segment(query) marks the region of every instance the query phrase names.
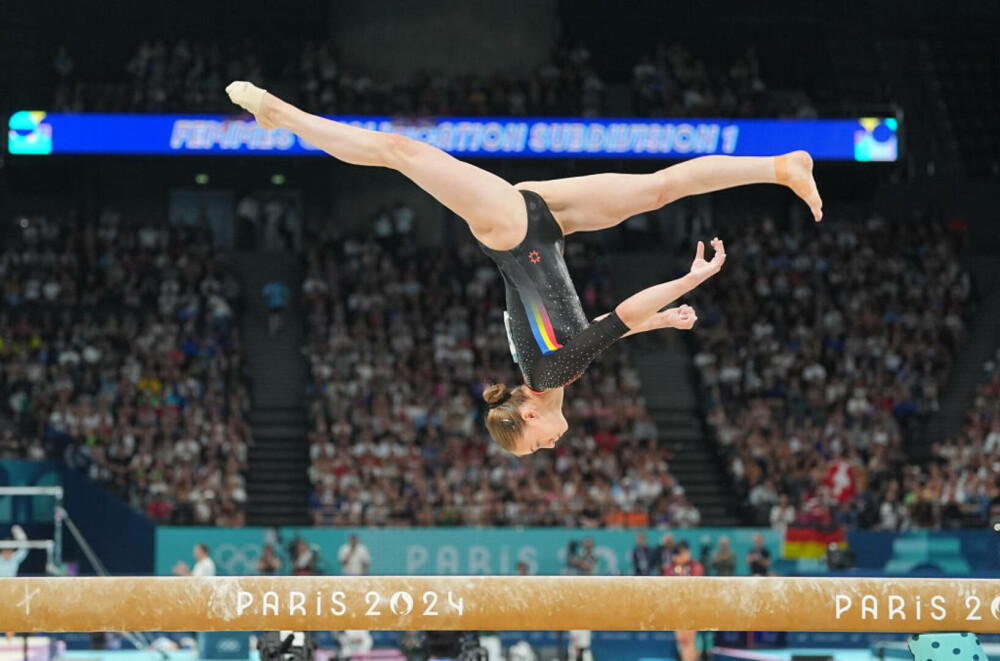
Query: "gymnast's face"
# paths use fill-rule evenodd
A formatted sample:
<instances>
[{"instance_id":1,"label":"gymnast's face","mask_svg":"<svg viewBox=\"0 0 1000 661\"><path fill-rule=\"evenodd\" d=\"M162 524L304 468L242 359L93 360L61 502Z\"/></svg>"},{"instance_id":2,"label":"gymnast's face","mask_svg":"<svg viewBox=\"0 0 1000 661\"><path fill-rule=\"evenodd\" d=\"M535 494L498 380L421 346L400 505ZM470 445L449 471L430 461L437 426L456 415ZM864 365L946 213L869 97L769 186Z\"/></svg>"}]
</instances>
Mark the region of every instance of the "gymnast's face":
<instances>
[{"instance_id":1,"label":"gymnast's face","mask_svg":"<svg viewBox=\"0 0 1000 661\"><path fill-rule=\"evenodd\" d=\"M521 414L526 424L514 454L525 456L540 450L553 448L559 440L568 429L568 424L562 413L561 407L542 410L527 406L522 406Z\"/></svg>"}]
</instances>

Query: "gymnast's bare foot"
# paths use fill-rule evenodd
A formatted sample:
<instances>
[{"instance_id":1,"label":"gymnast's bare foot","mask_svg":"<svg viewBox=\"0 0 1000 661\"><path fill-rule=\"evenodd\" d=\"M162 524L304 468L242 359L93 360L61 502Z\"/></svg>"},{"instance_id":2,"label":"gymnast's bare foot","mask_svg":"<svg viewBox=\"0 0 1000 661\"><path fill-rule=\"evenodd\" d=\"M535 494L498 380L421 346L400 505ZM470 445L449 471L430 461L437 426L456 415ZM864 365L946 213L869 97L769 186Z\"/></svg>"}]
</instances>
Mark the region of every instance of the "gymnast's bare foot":
<instances>
[{"instance_id":1,"label":"gymnast's bare foot","mask_svg":"<svg viewBox=\"0 0 1000 661\"><path fill-rule=\"evenodd\" d=\"M273 129L279 127L272 117L273 113L274 97L262 89L246 81L236 81L227 86L226 91L233 103L240 106L254 115L259 125L265 129Z\"/></svg>"},{"instance_id":2,"label":"gymnast's bare foot","mask_svg":"<svg viewBox=\"0 0 1000 661\"><path fill-rule=\"evenodd\" d=\"M813 161L810 155L804 151L796 151L776 157L775 162L775 168L778 183L788 186L809 206L817 223L822 219L822 201L815 181L813 177Z\"/></svg>"}]
</instances>

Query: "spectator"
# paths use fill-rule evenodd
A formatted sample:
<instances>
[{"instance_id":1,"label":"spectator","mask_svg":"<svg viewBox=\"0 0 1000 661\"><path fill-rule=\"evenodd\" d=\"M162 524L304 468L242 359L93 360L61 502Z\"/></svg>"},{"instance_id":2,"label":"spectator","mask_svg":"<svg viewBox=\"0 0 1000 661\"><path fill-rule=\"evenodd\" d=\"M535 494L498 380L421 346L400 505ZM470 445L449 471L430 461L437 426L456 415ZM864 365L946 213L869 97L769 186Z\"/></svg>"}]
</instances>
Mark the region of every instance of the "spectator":
<instances>
[{"instance_id":1,"label":"spectator","mask_svg":"<svg viewBox=\"0 0 1000 661\"><path fill-rule=\"evenodd\" d=\"M281 569L283 562L277 555L272 544L265 544L263 550L262 554L258 560L257 565L258 573L262 575L276 575Z\"/></svg>"},{"instance_id":2,"label":"spectator","mask_svg":"<svg viewBox=\"0 0 1000 661\"><path fill-rule=\"evenodd\" d=\"M746 556L746 560L751 576L766 576L770 575L771 569L771 555L768 549L764 545L763 535L760 533L755 533L753 537L753 544Z\"/></svg>"},{"instance_id":3,"label":"spectator","mask_svg":"<svg viewBox=\"0 0 1000 661\"><path fill-rule=\"evenodd\" d=\"M28 550L24 548L12 549L14 548L5 548L0 551L0 578L9 578L18 576L19 568L28 555ZM21 542L27 541L27 536L19 525L14 525L11 529L11 540L6 540Z\"/></svg>"},{"instance_id":4,"label":"spectator","mask_svg":"<svg viewBox=\"0 0 1000 661\"><path fill-rule=\"evenodd\" d=\"M647 546L647 542L645 533L637 533L636 538L636 545L631 554L631 558L634 575L642 576L651 575L655 570L655 550Z\"/></svg>"},{"instance_id":5,"label":"spectator","mask_svg":"<svg viewBox=\"0 0 1000 661\"><path fill-rule=\"evenodd\" d=\"M705 576L705 570L702 564L691 557L690 547L687 542L682 540L676 546L673 560L664 570L664 576ZM695 631L676 631L675 635L680 654L680 660L685 661L695 661L697 657Z\"/></svg>"},{"instance_id":6,"label":"spectator","mask_svg":"<svg viewBox=\"0 0 1000 661\"><path fill-rule=\"evenodd\" d=\"M352 534L348 542L341 546L338 553L338 558L344 575L351 575L355 576L368 574L370 569L371 559L367 547L359 541L357 534Z\"/></svg>"},{"instance_id":7,"label":"spectator","mask_svg":"<svg viewBox=\"0 0 1000 661\"><path fill-rule=\"evenodd\" d=\"M299 539L295 547L295 553L292 566L292 574L296 576L308 576L316 574L318 560L314 549L310 547L309 543L303 539Z\"/></svg>"},{"instance_id":8,"label":"spectator","mask_svg":"<svg viewBox=\"0 0 1000 661\"><path fill-rule=\"evenodd\" d=\"M787 494L781 494L778 499L777 503L771 507L770 517L771 528L778 531L783 534L789 525L795 522L795 509L790 504Z\"/></svg>"},{"instance_id":9,"label":"spectator","mask_svg":"<svg viewBox=\"0 0 1000 661\"><path fill-rule=\"evenodd\" d=\"M269 281L263 288L262 293L267 303L269 314L268 330L271 336L277 335L280 331L283 324L283 318L288 298L290 294L289 288L285 284L275 281Z\"/></svg>"},{"instance_id":10,"label":"spectator","mask_svg":"<svg viewBox=\"0 0 1000 661\"><path fill-rule=\"evenodd\" d=\"M568 633L568 658L572 661L593 661L594 658L592 653L591 646L592 632L588 630L570 630Z\"/></svg>"},{"instance_id":11,"label":"spectator","mask_svg":"<svg viewBox=\"0 0 1000 661\"><path fill-rule=\"evenodd\" d=\"M689 544L686 541L682 540L676 544L672 561L663 569L663 576L705 576L704 566L699 562L693 559L690 550Z\"/></svg>"},{"instance_id":12,"label":"spectator","mask_svg":"<svg viewBox=\"0 0 1000 661\"><path fill-rule=\"evenodd\" d=\"M346 661L353 658L366 656L373 648L373 639L371 635L368 631L360 630L348 630L336 633L336 638L340 647L337 658Z\"/></svg>"},{"instance_id":13,"label":"spectator","mask_svg":"<svg viewBox=\"0 0 1000 661\"><path fill-rule=\"evenodd\" d=\"M710 562L711 571L713 575L722 576L731 576L736 574L736 557L730 546L730 539L726 536L721 536L718 541L718 547L711 557Z\"/></svg>"},{"instance_id":14,"label":"spectator","mask_svg":"<svg viewBox=\"0 0 1000 661\"><path fill-rule=\"evenodd\" d=\"M567 565L569 573L582 576L595 575L597 572L597 558L594 546L594 539L587 536L579 546L576 542L570 542L567 558Z\"/></svg>"},{"instance_id":15,"label":"spectator","mask_svg":"<svg viewBox=\"0 0 1000 661\"><path fill-rule=\"evenodd\" d=\"M166 497L164 493L155 493L146 508L146 514L153 522L165 524L169 523L173 509Z\"/></svg>"},{"instance_id":16,"label":"spectator","mask_svg":"<svg viewBox=\"0 0 1000 661\"><path fill-rule=\"evenodd\" d=\"M660 545L656 548L654 556L655 558L655 570L657 574L662 574L666 567L673 562L673 557L676 551L676 545L672 533L667 533L662 536Z\"/></svg>"},{"instance_id":17,"label":"spectator","mask_svg":"<svg viewBox=\"0 0 1000 661\"><path fill-rule=\"evenodd\" d=\"M174 568L174 573L179 576L208 577L214 577L216 574L216 567L214 562L210 556L209 547L203 543L195 544L193 551L193 555L196 561L192 570L184 561L179 561Z\"/></svg>"},{"instance_id":18,"label":"spectator","mask_svg":"<svg viewBox=\"0 0 1000 661\"><path fill-rule=\"evenodd\" d=\"M899 495L899 483L894 481L889 484L883 500L879 507L879 521L877 526L880 530L895 531L906 529L909 523L909 518L907 508L900 502Z\"/></svg>"},{"instance_id":19,"label":"spectator","mask_svg":"<svg viewBox=\"0 0 1000 661\"><path fill-rule=\"evenodd\" d=\"M700 524L701 518L699 510L687 500L683 489L679 487L674 491L676 492L671 519L674 525L679 528L691 528L696 527Z\"/></svg>"}]
</instances>

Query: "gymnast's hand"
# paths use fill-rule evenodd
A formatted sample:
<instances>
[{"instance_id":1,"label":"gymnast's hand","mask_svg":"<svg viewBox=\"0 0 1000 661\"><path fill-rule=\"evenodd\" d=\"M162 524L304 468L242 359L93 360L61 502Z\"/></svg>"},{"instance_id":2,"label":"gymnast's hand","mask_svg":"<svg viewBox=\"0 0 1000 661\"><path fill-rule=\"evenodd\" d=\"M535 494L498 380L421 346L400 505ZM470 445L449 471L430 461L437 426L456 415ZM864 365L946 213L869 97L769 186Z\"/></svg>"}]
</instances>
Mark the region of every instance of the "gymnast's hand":
<instances>
[{"instance_id":1,"label":"gymnast's hand","mask_svg":"<svg viewBox=\"0 0 1000 661\"><path fill-rule=\"evenodd\" d=\"M715 238L710 242L716 253L711 261L706 261L704 256L705 250L703 241L699 241L695 258L690 269L690 274L696 278L700 284L720 271L725 261L726 256L723 242L719 238Z\"/></svg>"},{"instance_id":2,"label":"gymnast's hand","mask_svg":"<svg viewBox=\"0 0 1000 661\"><path fill-rule=\"evenodd\" d=\"M676 308L672 308L659 313L663 318L664 323L663 328L672 328L682 330L688 330L692 328L697 320L697 315L694 309L688 305L683 305Z\"/></svg>"}]
</instances>

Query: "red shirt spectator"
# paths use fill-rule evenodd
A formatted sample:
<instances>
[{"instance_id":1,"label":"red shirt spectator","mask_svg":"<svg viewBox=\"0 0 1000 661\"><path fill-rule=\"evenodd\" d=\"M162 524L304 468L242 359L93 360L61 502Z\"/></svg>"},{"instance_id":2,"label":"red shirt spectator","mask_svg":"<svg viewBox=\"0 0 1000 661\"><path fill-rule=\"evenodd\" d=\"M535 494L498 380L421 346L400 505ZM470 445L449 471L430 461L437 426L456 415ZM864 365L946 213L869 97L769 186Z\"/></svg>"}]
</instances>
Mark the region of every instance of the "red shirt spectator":
<instances>
[{"instance_id":1,"label":"red shirt spectator","mask_svg":"<svg viewBox=\"0 0 1000 661\"><path fill-rule=\"evenodd\" d=\"M699 562L692 559L689 544L683 540L677 544L674 556L672 562L666 566L663 572L663 576L705 576L705 570L703 565Z\"/></svg>"},{"instance_id":2,"label":"red shirt spectator","mask_svg":"<svg viewBox=\"0 0 1000 661\"><path fill-rule=\"evenodd\" d=\"M609 453L614 452L617 447L619 442L617 436L610 430L603 429L594 434L594 440L597 447L602 453Z\"/></svg>"},{"instance_id":3,"label":"red shirt spectator","mask_svg":"<svg viewBox=\"0 0 1000 661\"><path fill-rule=\"evenodd\" d=\"M146 514L151 519L158 522L164 522L168 521L173 508L167 501L160 496L156 496L148 505Z\"/></svg>"}]
</instances>

